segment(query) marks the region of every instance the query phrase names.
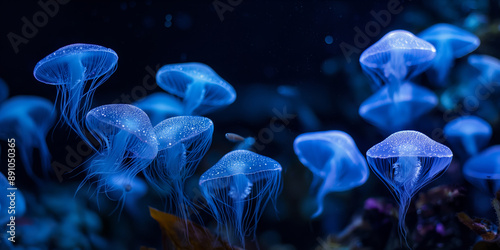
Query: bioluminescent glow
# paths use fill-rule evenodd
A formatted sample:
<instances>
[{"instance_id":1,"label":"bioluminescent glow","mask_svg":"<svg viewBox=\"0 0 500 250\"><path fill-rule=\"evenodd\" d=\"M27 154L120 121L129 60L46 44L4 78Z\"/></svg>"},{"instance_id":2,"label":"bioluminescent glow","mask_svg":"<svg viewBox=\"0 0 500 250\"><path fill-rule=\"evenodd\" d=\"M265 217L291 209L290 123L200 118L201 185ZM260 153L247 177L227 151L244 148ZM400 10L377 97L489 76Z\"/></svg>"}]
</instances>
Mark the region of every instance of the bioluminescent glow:
<instances>
[{"instance_id":1,"label":"bioluminescent glow","mask_svg":"<svg viewBox=\"0 0 500 250\"><path fill-rule=\"evenodd\" d=\"M500 190L500 145L495 145L486 149L480 153L472 157L464 164L463 169L463 173L467 181L474 185L478 189L493 196L496 192Z\"/></svg>"},{"instance_id":2,"label":"bioluminescent glow","mask_svg":"<svg viewBox=\"0 0 500 250\"><path fill-rule=\"evenodd\" d=\"M183 106L181 101L177 98L171 95L164 93L159 92L147 96L134 103L133 105L138 107L144 111L150 117L152 125L154 126L166 119L175 116L181 115L183 112Z\"/></svg>"},{"instance_id":3,"label":"bioluminescent glow","mask_svg":"<svg viewBox=\"0 0 500 250\"><path fill-rule=\"evenodd\" d=\"M489 123L482 119L478 117L474 116L465 116L453 120L447 124L444 128L444 134L447 140L452 146L457 151L466 153L468 157L475 155L483 148L487 145L492 135L492 129Z\"/></svg>"}]
</instances>

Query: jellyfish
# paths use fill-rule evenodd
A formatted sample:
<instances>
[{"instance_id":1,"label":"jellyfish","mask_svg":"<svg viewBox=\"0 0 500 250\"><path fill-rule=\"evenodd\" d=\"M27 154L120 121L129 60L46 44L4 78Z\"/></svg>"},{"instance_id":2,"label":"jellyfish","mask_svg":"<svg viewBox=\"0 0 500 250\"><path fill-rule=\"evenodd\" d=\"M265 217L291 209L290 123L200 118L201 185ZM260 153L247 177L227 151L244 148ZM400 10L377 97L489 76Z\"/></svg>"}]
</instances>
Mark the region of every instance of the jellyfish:
<instances>
[{"instance_id":1,"label":"jellyfish","mask_svg":"<svg viewBox=\"0 0 500 250\"><path fill-rule=\"evenodd\" d=\"M194 206L187 197L184 190L184 184L187 178L191 177L194 173L198 164L206 153L211 144L213 131L213 122L208 118L196 116L177 116L165 120L158 124L154 128L159 144L157 157L150 168L146 169L145 174L149 182L160 192L167 195L170 212L174 211L181 218L188 219L190 214L197 216Z\"/></svg>"},{"instance_id":2,"label":"jellyfish","mask_svg":"<svg viewBox=\"0 0 500 250\"><path fill-rule=\"evenodd\" d=\"M323 210L323 200L327 193L332 192L340 192L349 190L359 186L365 183L369 174L368 168L365 159L361 154L352 138L346 132L332 130L328 131L305 133L298 136L294 142L294 150L299 159L313 174L321 179L321 185L316 195L316 200L318 207L312 218L319 216Z\"/></svg>"},{"instance_id":3,"label":"jellyfish","mask_svg":"<svg viewBox=\"0 0 500 250\"><path fill-rule=\"evenodd\" d=\"M166 65L159 69L156 75L157 84L166 91L174 95L182 98L184 107L183 115L201 115L209 113L215 110L226 106L234 102L236 98L236 92L232 86L218 75L207 65L200 63L182 63Z\"/></svg>"},{"instance_id":4,"label":"jellyfish","mask_svg":"<svg viewBox=\"0 0 500 250\"><path fill-rule=\"evenodd\" d=\"M11 186L9 182L5 176L1 172L0 175L0 224L3 225L9 223L10 217L14 216L18 218L22 217L26 211L26 202L24 197L21 191L14 186ZM11 199L15 199L15 209L9 208L10 206Z\"/></svg>"},{"instance_id":5,"label":"jellyfish","mask_svg":"<svg viewBox=\"0 0 500 250\"><path fill-rule=\"evenodd\" d=\"M240 135L233 133L226 133L225 135L226 139L230 141L231 142L237 143L237 144L234 149L235 150L243 149L248 150L255 144L255 138L251 137L249 137L245 138Z\"/></svg>"},{"instance_id":6,"label":"jellyfish","mask_svg":"<svg viewBox=\"0 0 500 250\"><path fill-rule=\"evenodd\" d=\"M443 86L447 83L445 81L448 74L454 63L454 59L462 57L474 51L480 44L479 38L473 34L467 31L453 25L444 23L440 23L432 26L419 34L419 37L434 45L436 49L436 55L429 70L427 72L431 80L432 81L439 86Z\"/></svg>"},{"instance_id":7,"label":"jellyfish","mask_svg":"<svg viewBox=\"0 0 500 250\"><path fill-rule=\"evenodd\" d=\"M119 206L116 207L121 209L125 207L126 211L131 215L139 214L137 205L140 198L144 196L148 192L148 187L145 181L138 176L132 177L122 173L119 173L114 175L109 176L109 182L108 180L109 187L105 190L106 196L112 200L115 200L120 202Z\"/></svg>"},{"instance_id":8,"label":"jellyfish","mask_svg":"<svg viewBox=\"0 0 500 250\"><path fill-rule=\"evenodd\" d=\"M245 245L244 237L251 234L255 239L255 233L258 222L266 205L270 200L274 204L278 195L281 190L281 165L273 159L257 154L247 150L236 150L230 152L224 156L211 168L201 175L199 182L202 192L207 202L210 211L218 223L218 228L224 231L229 239L232 232L243 246Z\"/></svg>"},{"instance_id":9,"label":"jellyfish","mask_svg":"<svg viewBox=\"0 0 500 250\"><path fill-rule=\"evenodd\" d=\"M486 149L480 153L474 156L467 160L463 167L463 173L467 181L480 190L488 194L493 195L500 189L500 145L495 145Z\"/></svg>"},{"instance_id":10,"label":"jellyfish","mask_svg":"<svg viewBox=\"0 0 500 250\"><path fill-rule=\"evenodd\" d=\"M480 72L480 79L484 84L489 85L494 83L499 86L500 82L500 60L491 56L485 55L472 55L468 57L468 63Z\"/></svg>"},{"instance_id":11,"label":"jellyfish","mask_svg":"<svg viewBox=\"0 0 500 250\"><path fill-rule=\"evenodd\" d=\"M55 85L58 87L58 100L60 108L62 120L84 140L91 146L92 145L85 135L83 125L84 121L83 116L87 113L90 108L92 99L96 88L109 78L110 75L116 70L118 57L116 53L111 49L97 45L87 44L73 44L62 47L41 60L36 65L34 69L34 76L37 80L46 84Z\"/></svg>"},{"instance_id":12,"label":"jellyfish","mask_svg":"<svg viewBox=\"0 0 500 250\"><path fill-rule=\"evenodd\" d=\"M390 32L364 51L361 55L359 60L363 70L373 81L378 88L384 84L388 85L389 96L392 98L398 93L399 87L404 81L409 80L423 72L430 67L436 54L436 50L433 45L424 40L417 37L408 31L400 30L396 30Z\"/></svg>"},{"instance_id":13,"label":"jellyfish","mask_svg":"<svg viewBox=\"0 0 500 250\"><path fill-rule=\"evenodd\" d=\"M0 78L0 103L4 101L9 95L9 90L8 86L3 79Z\"/></svg>"},{"instance_id":14,"label":"jellyfish","mask_svg":"<svg viewBox=\"0 0 500 250\"><path fill-rule=\"evenodd\" d=\"M373 125L382 131L390 133L406 128L423 115L427 113L437 105L438 101L437 96L431 91L425 88L409 82L405 82L400 86L398 95L393 99L391 99L388 86L384 86L366 100L360 105L359 112L360 116Z\"/></svg>"},{"instance_id":15,"label":"jellyfish","mask_svg":"<svg viewBox=\"0 0 500 250\"><path fill-rule=\"evenodd\" d=\"M452 151L447 147L431 139L425 135L416 131L407 130L397 132L391 135L381 142L375 145L368 150L366 154L367 160L371 169L388 188L393 195L399 206L399 229L400 235L406 240L405 217L412 198L421 188L437 178L446 171L450 164L453 156Z\"/></svg>"},{"instance_id":16,"label":"jellyfish","mask_svg":"<svg viewBox=\"0 0 500 250\"><path fill-rule=\"evenodd\" d=\"M86 124L92 134L98 141L100 145L100 151L91 158L86 170L87 174L84 180L80 185L78 190L89 180L94 177L98 178L96 190L98 194L111 192L117 190L117 185L113 178L119 175L127 180L131 180L140 172L147 168L150 163L155 159L158 151L158 142L152 126L148 117L142 110L134 106L126 104L110 104L97 107L88 112L86 119Z\"/></svg>"},{"instance_id":17,"label":"jellyfish","mask_svg":"<svg viewBox=\"0 0 500 250\"><path fill-rule=\"evenodd\" d=\"M458 149L459 151L463 152L465 151L468 156L472 156L477 154L481 149L487 145L492 135L492 129L488 122L478 117L474 116L466 116L455 119L447 124L444 128L444 134L451 145Z\"/></svg>"},{"instance_id":18,"label":"jellyfish","mask_svg":"<svg viewBox=\"0 0 500 250\"><path fill-rule=\"evenodd\" d=\"M44 98L36 96L24 96L20 95L8 99L0 105L0 138L2 140L9 141L14 140L18 154L24 166L26 173L34 180L38 182L39 180L33 171L33 150L38 148L43 173L47 176L51 168L50 165L51 155L46 142L46 135L55 122L56 118L56 114L54 110L54 106L52 102Z\"/></svg>"},{"instance_id":19,"label":"jellyfish","mask_svg":"<svg viewBox=\"0 0 500 250\"><path fill-rule=\"evenodd\" d=\"M147 96L134 103L133 105L138 107L144 111L150 118L151 122L153 126L170 117L182 115L183 111L183 106L181 101L175 97L168 94L159 92Z\"/></svg>"}]
</instances>

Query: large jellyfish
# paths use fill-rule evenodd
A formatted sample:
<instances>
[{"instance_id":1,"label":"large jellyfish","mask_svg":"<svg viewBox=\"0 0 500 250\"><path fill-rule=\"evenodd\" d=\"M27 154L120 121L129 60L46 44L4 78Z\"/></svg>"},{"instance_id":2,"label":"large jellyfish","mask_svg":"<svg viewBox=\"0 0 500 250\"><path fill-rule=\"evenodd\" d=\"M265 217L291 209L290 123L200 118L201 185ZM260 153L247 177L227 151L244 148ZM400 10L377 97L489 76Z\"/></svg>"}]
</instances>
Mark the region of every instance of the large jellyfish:
<instances>
[{"instance_id":1,"label":"large jellyfish","mask_svg":"<svg viewBox=\"0 0 500 250\"><path fill-rule=\"evenodd\" d=\"M488 85L493 83L500 86L500 60L491 56L485 55L472 55L468 57L468 63L479 71L480 71L480 79L483 83Z\"/></svg>"},{"instance_id":2,"label":"large jellyfish","mask_svg":"<svg viewBox=\"0 0 500 250\"><path fill-rule=\"evenodd\" d=\"M433 82L439 86L444 86L446 83L446 78L454 63L454 59L462 57L474 51L480 44L479 38L473 34L467 31L453 25L444 23L440 23L432 26L421 32L418 36L423 39L434 45L436 49L436 56L433 61L431 67L427 72Z\"/></svg>"},{"instance_id":3,"label":"large jellyfish","mask_svg":"<svg viewBox=\"0 0 500 250\"><path fill-rule=\"evenodd\" d=\"M124 188L117 185L113 178L121 174L125 179L130 180L147 167L156 157L158 150L158 143L153 128L147 115L140 109L134 106L126 104L110 104L97 107L88 112L86 119L86 124L93 136L98 140L101 147L99 152L94 155L91 160L86 169L87 175L79 188L81 188L86 181L94 177L97 177L97 193L108 193Z\"/></svg>"},{"instance_id":4,"label":"large jellyfish","mask_svg":"<svg viewBox=\"0 0 500 250\"><path fill-rule=\"evenodd\" d=\"M8 86L3 79L0 78L0 102L4 101L8 96L9 94L9 90Z\"/></svg>"},{"instance_id":5,"label":"large jellyfish","mask_svg":"<svg viewBox=\"0 0 500 250\"><path fill-rule=\"evenodd\" d=\"M468 156L472 156L477 154L481 149L487 145L492 135L492 129L489 123L482 119L478 117L474 116L466 116L455 119L447 124L444 128L444 134L454 149L460 152L465 152Z\"/></svg>"},{"instance_id":6,"label":"large jellyfish","mask_svg":"<svg viewBox=\"0 0 500 250\"><path fill-rule=\"evenodd\" d=\"M51 156L46 141L46 135L55 122L56 116L53 103L44 98L36 96L16 96L7 100L0 105L0 139L6 141L14 138L17 151L27 173L31 177L36 181L39 181L32 169L33 161L33 149L38 149L42 168L44 175L49 173Z\"/></svg>"},{"instance_id":7,"label":"large jellyfish","mask_svg":"<svg viewBox=\"0 0 500 250\"><path fill-rule=\"evenodd\" d=\"M196 116L177 116L165 120L154 127L159 144L157 157L150 168L146 169L145 174L150 183L160 192L167 195L170 211L176 213L180 218L188 219L190 212L197 215L192 203L186 196L184 189L184 184L187 178L193 175L197 166L207 151L212 141L213 127L212 121L208 118Z\"/></svg>"},{"instance_id":8,"label":"large jellyfish","mask_svg":"<svg viewBox=\"0 0 500 250\"><path fill-rule=\"evenodd\" d=\"M44 83L58 86L58 91L59 103L62 120L68 124L81 138L91 145L84 133L83 122L84 124L84 116L90 108L93 95L97 87L101 85L116 69L118 57L116 53L111 49L97 45L87 44L73 44L61 48L52 53L38 62L34 69L34 75L37 80Z\"/></svg>"},{"instance_id":9,"label":"large jellyfish","mask_svg":"<svg viewBox=\"0 0 500 250\"><path fill-rule=\"evenodd\" d=\"M367 73L378 87L384 84L388 85L389 96L392 98L397 94L399 87L403 82L412 78L425 71L431 65L436 53L434 46L426 41L417 37L408 31L400 30L396 30L388 33L378 41L363 52L360 57L360 63L364 72Z\"/></svg>"},{"instance_id":10,"label":"large jellyfish","mask_svg":"<svg viewBox=\"0 0 500 250\"><path fill-rule=\"evenodd\" d=\"M184 110L183 115L201 115L209 113L215 110L226 106L234 102L236 98L236 92L232 86L213 71L213 69L206 65L201 63L183 63L179 64L172 64L163 66L156 74L156 80L159 87L176 96L183 98Z\"/></svg>"},{"instance_id":11,"label":"large jellyfish","mask_svg":"<svg viewBox=\"0 0 500 250\"><path fill-rule=\"evenodd\" d=\"M316 197L318 208L313 217L319 216L323 210L323 200L327 193L346 191L365 183L368 178L369 174L368 168L365 159L359 151L354 141L347 133L340 131L325 131L323 132L314 132L302 134L297 137L294 142L294 150L300 161L313 172L313 174L321 179L321 185L317 193Z\"/></svg>"},{"instance_id":12,"label":"large jellyfish","mask_svg":"<svg viewBox=\"0 0 500 250\"><path fill-rule=\"evenodd\" d=\"M412 198L421 188L437 178L446 171L450 164L453 156L452 151L447 147L431 139L420 132L407 130L394 133L381 142L375 145L371 148L366 153L369 166L375 174L379 177L392 193L399 205L399 229L400 235L406 240L405 217Z\"/></svg>"},{"instance_id":13,"label":"large jellyfish","mask_svg":"<svg viewBox=\"0 0 500 250\"><path fill-rule=\"evenodd\" d=\"M182 115L183 111L183 106L181 101L177 98L173 96L166 93L158 92L159 93L154 93L143 98L133 104L134 105L140 108L150 117L152 125L154 126L166 119L171 117L176 116Z\"/></svg>"},{"instance_id":14,"label":"large jellyfish","mask_svg":"<svg viewBox=\"0 0 500 250\"><path fill-rule=\"evenodd\" d=\"M437 105L438 101L437 96L431 91L425 88L409 82L407 82L400 85L399 92L392 100L389 91L389 86L384 86L366 100L360 105L359 112L360 116L380 130L386 132L391 133L406 128L423 115L427 113Z\"/></svg>"},{"instance_id":15,"label":"large jellyfish","mask_svg":"<svg viewBox=\"0 0 500 250\"><path fill-rule=\"evenodd\" d=\"M245 150L236 150L230 152L224 156L211 168L202 175L199 181L202 191L210 210L217 221L220 229L224 230L229 239L231 235L236 236L243 246L245 245L244 236L251 235L255 236L256 226L269 199L274 203L281 189L281 165L273 159Z\"/></svg>"},{"instance_id":16,"label":"large jellyfish","mask_svg":"<svg viewBox=\"0 0 500 250\"><path fill-rule=\"evenodd\" d=\"M464 165L463 169L463 173L467 181L474 185L475 187L488 194L493 195L500 190L500 145L495 145L485 149L485 150L469 159Z\"/></svg>"}]
</instances>

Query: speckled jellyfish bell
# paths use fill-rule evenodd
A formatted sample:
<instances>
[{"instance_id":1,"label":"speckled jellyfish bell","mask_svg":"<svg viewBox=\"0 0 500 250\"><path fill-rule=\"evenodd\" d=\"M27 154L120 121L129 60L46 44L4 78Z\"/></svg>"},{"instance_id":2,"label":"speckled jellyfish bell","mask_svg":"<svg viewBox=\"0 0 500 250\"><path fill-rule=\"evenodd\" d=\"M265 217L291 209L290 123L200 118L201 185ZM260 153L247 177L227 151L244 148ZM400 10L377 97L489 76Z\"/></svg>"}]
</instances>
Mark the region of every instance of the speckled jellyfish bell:
<instances>
[{"instance_id":1,"label":"speckled jellyfish bell","mask_svg":"<svg viewBox=\"0 0 500 250\"><path fill-rule=\"evenodd\" d=\"M438 103L438 98L433 92L425 88L409 82L405 82L400 86L398 95L392 99L389 90L389 86L384 86L366 100L360 105L359 112L360 116L368 122L376 127L380 130L386 133L392 133L409 127L423 115L432 110Z\"/></svg>"},{"instance_id":2,"label":"speckled jellyfish bell","mask_svg":"<svg viewBox=\"0 0 500 250\"><path fill-rule=\"evenodd\" d=\"M184 109L183 115L201 115L209 113L215 110L226 106L234 102L236 98L236 92L232 86L213 71L213 69L206 65L201 63L182 63L178 64L171 64L163 66L157 73L156 78L158 86L170 93L183 99Z\"/></svg>"},{"instance_id":3,"label":"speckled jellyfish bell","mask_svg":"<svg viewBox=\"0 0 500 250\"><path fill-rule=\"evenodd\" d=\"M112 181L112 177L118 174L122 174L128 178L132 178L149 166L156 156L158 151L158 142L152 126L148 117L142 110L134 106L126 104L108 104L93 109L86 115L86 124L93 136L98 140L101 147L99 152L92 157L90 164L86 169L87 175L79 188L88 180L94 177L98 178L97 185L97 193L115 190L116 186Z\"/></svg>"},{"instance_id":4,"label":"speckled jellyfish bell","mask_svg":"<svg viewBox=\"0 0 500 250\"><path fill-rule=\"evenodd\" d=\"M61 113L61 117L63 121L91 146L85 135L82 127L84 122L84 117L90 108L94 92L98 86L108 79L111 74L116 70L118 57L114 50L97 45L77 43L65 46L57 50L41 60L36 65L33 73L35 78L40 82L51 85L56 85L58 89L59 104Z\"/></svg>"},{"instance_id":5,"label":"speckled jellyfish bell","mask_svg":"<svg viewBox=\"0 0 500 250\"><path fill-rule=\"evenodd\" d=\"M316 196L318 208L313 217L319 216L323 210L323 200L327 193L346 191L364 184L368 178L369 173L365 158L361 154L352 138L344 132L340 131L326 131L322 132L315 132L302 134L297 137L294 142L294 150L300 161L308 168L312 171L315 176L319 177L321 183Z\"/></svg>"},{"instance_id":6,"label":"speckled jellyfish bell","mask_svg":"<svg viewBox=\"0 0 500 250\"><path fill-rule=\"evenodd\" d=\"M133 105L138 107L144 111L150 118L151 122L154 126L166 119L171 117L176 116L182 115L183 111L183 106L181 101L177 98L173 96L166 93L158 92L147 96L137 101Z\"/></svg>"},{"instance_id":7,"label":"speckled jellyfish bell","mask_svg":"<svg viewBox=\"0 0 500 250\"><path fill-rule=\"evenodd\" d=\"M492 135L492 129L489 123L482 119L478 117L474 116L465 116L453 120L447 124L444 128L444 134L449 142L456 151L465 153L467 156L471 156L475 155L483 148L487 145Z\"/></svg>"},{"instance_id":8,"label":"speckled jellyfish bell","mask_svg":"<svg viewBox=\"0 0 500 250\"><path fill-rule=\"evenodd\" d=\"M245 241L244 240L245 236L255 236L256 227L266 205L270 200L274 203L281 189L281 165L273 159L245 150L236 150L230 152L223 157L211 168L201 175L199 182L202 192L207 202L209 210L218 222L218 228L223 230L229 239L231 235L236 236L244 248Z\"/></svg>"},{"instance_id":9,"label":"speckled jellyfish bell","mask_svg":"<svg viewBox=\"0 0 500 250\"><path fill-rule=\"evenodd\" d=\"M398 91L400 86L404 81L409 80L428 69L431 65L436 54L436 50L433 45L405 30L396 30L388 33L378 41L364 51L361 55L359 60L363 70L373 81L378 88L384 84L388 85L389 96L392 98Z\"/></svg>"},{"instance_id":10,"label":"speckled jellyfish bell","mask_svg":"<svg viewBox=\"0 0 500 250\"><path fill-rule=\"evenodd\" d=\"M463 174L467 181L483 192L488 194L493 195L500 190L500 145L495 145L486 149L480 153L472 157L464 164L463 169Z\"/></svg>"},{"instance_id":11,"label":"speckled jellyfish bell","mask_svg":"<svg viewBox=\"0 0 500 250\"><path fill-rule=\"evenodd\" d=\"M54 124L56 119L56 113L52 102L44 98L36 96L24 96L20 95L11 98L0 104L0 139L6 141L10 138L14 138L16 142L17 151L25 170L30 177L37 181L38 180L33 169L33 150L38 148L43 172L47 176L51 168L51 156L46 141L47 133Z\"/></svg>"},{"instance_id":12,"label":"speckled jellyfish bell","mask_svg":"<svg viewBox=\"0 0 500 250\"><path fill-rule=\"evenodd\" d=\"M408 130L394 133L381 142L375 145L367 151L366 155L368 163L371 169L388 188L392 193L399 205L399 229L400 235L406 240L405 217L412 198L421 188L437 178L447 170L452 160L453 155L451 150L447 147L431 139L422 133L415 131Z\"/></svg>"},{"instance_id":13,"label":"speckled jellyfish bell","mask_svg":"<svg viewBox=\"0 0 500 250\"><path fill-rule=\"evenodd\" d=\"M481 76L480 79L484 84L493 84L500 85L500 60L491 56L487 55L472 55L468 57L468 63L479 71Z\"/></svg>"},{"instance_id":14,"label":"speckled jellyfish bell","mask_svg":"<svg viewBox=\"0 0 500 250\"><path fill-rule=\"evenodd\" d=\"M446 78L450 70L454 63L455 58L460 58L472 52L480 45L480 41L478 37L471 33L456 26L444 23L440 23L432 26L421 32L418 36L430 43L436 48L436 55L429 70L427 72L432 82L438 86L442 86L446 85Z\"/></svg>"}]
</instances>

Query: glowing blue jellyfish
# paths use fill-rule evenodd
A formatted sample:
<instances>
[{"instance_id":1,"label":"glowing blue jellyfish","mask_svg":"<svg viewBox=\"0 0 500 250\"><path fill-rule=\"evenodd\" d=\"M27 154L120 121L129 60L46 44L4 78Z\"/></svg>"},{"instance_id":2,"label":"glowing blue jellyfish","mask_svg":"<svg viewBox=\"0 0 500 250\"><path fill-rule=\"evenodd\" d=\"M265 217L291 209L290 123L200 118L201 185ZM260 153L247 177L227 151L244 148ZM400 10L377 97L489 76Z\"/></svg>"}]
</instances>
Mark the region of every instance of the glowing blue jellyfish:
<instances>
[{"instance_id":1,"label":"glowing blue jellyfish","mask_svg":"<svg viewBox=\"0 0 500 250\"><path fill-rule=\"evenodd\" d=\"M472 55L468 57L468 63L475 68L480 71L481 76L480 79L482 82L489 85L494 83L498 85L500 84L500 61L496 58L486 55Z\"/></svg>"},{"instance_id":2,"label":"glowing blue jellyfish","mask_svg":"<svg viewBox=\"0 0 500 250\"><path fill-rule=\"evenodd\" d=\"M227 154L201 176L199 183L210 210L218 223L218 228L224 230L229 239L231 235L236 236L243 246L245 245L244 236L251 235L255 236L256 226L269 199L274 203L281 189L281 165L273 159L245 150L236 150Z\"/></svg>"},{"instance_id":3,"label":"glowing blue jellyfish","mask_svg":"<svg viewBox=\"0 0 500 250\"><path fill-rule=\"evenodd\" d=\"M20 218L25 214L26 210L26 203L21 191L19 190L11 190L16 187L10 185L6 177L1 173L0 174L0 222L2 226L10 222L9 221L11 216L15 216L16 218ZM15 210L9 209L10 205L11 199L14 199L15 203ZM10 210L12 210L12 213L9 213ZM14 193L14 195L11 194Z\"/></svg>"},{"instance_id":4,"label":"glowing blue jellyfish","mask_svg":"<svg viewBox=\"0 0 500 250\"><path fill-rule=\"evenodd\" d=\"M97 177L97 193L107 192L116 190L117 186L113 178L119 175L123 175L126 179L131 180L140 172L147 168L150 163L155 159L158 151L158 142L152 126L148 117L142 110L134 106L126 104L110 104L97 107L88 112L86 119L86 124L93 136L98 140L101 147L99 152L93 156L90 163L87 167L87 175L79 188L81 188L86 181L94 177Z\"/></svg>"},{"instance_id":5,"label":"glowing blue jellyfish","mask_svg":"<svg viewBox=\"0 0 500 250\"><path fill-rule=\"evenodd\" d=\"M294 142L294 150L300 161L313 172L313 174L321 179L321 185L317 193L316 198L318 208L313 217L319 216L323 210L323 200L327 193L346 191L364 184L368 178L369 174L368 168L365 160L363 156L359 151L354 141L347 133L340 131L327 131L323 132L315 132L302 134L297 137Z\"/></svg>"},{"instance_id":6,"label":"glowing blue jellyfish","mask_svg":"<svg viewBox=\"0 0 500 250\"><path fill-rule=\"evenodd\" d=\"M373 125L382 131L391 133L408 127L414 123L418 118L432 110L436 106L438 102L437 96L431 91L423 87L407 82L400 86L398 95L394 96L394 99L391 98L388 86L384 86L366 100L360 105L359 112L360 116Z\"/></svg>"},{"instance_id":7,"label":"glowing blue jellyfish","mask_svg":"<svg viewBox=\"0 0 500 250\"><path fill-rule=\"evenodd\" d=\"M197 215L192 203L186 196L184 189L184 184L187 178L193 175L197 166L209 148L212 140L213 129L213 124L211 120L205 117L193 116L177 116L165 120L154 127L157 138L159 144L157 157L150 168L146 169L145 174L150 183L160 192L167 195L170 211L182 218L188 219L190 211Z\"/></svg>"},{"instance_id":8,"label":"glowing blue jellyfish","mask_svg":"<svg viewBox=\"0 0 500 250\"><path fill-rule=\"evenodd\" d=\"M34 69L34 75L37 80L44 83L58 86L58 91L59 103L61 114L61 118L83 139L90 145L91 145L85 135L82 127L84 122L84 116L90 108L94 92L116 69L118 57L116 53L111 49L97 45L87 44L73 44L61 48L52 53L37 63Z\"/></svg>"},{"instance_id":9,"label":"glowing blue jellyfish","mask_svg":"<svg viewBox=\"0 0 500 250\"><path fill-rule=\"evenodd\" d=\"M361 55L359 60L363 70L367 74L371 77L375 84L379 87L384 84L388 85L389 96L392 97L398 92L399 87L403 82L412 78L425 71L431 65L436 53L436 51L433 45L407 31L401 30L395 30L387 34L374 44L365 50Z\"/></svg>"},{"instance_id":10,"label":"glowing blue jellyfish","mask_svg":"<svg viewBox=\"0 0 500 250\"><path fill-rule=\"evenodd\" d=\"M150 118L151 122L154 126L166 119L171 117L176 116L182 115L183 111L183 106L181 101L175 97L165 93L158 92L147 96L134 103L133 105L138 107L144 111Z\"/></svg>"},{"instance_id":11,"label":"glowing blue jellyfish","mask_svg":"<svg viewBox=\"0 0 500 250\"><path fill-rule=\"evenodd\" d=\"M226 139L232 142L237 143L236 147L233 149L236 150L242 149L249 150L250 150L255 143L255 139L253 137L249 137L245 138L237 134L233 133L226 133L225 135Z\"/></svg>"},{"instance_id":12,"label":"glowing blue jellyfish","mask_svg":"<svg viewBox=\"0 0 500 250\"><path fill-rule=\"evenodd\" d=\"M122 203L118 206L120 210L125 206L126 211L131 215L139 214L137 205L140 198L144 196L147 193L148 189L146 182L137 176L132 177L123 173L119 173L114 175L109 176L108 186L106 190L106 196L112 200L120 201L118 202Z\"/></svg>"},{"instance_id":13,"label":"glowing blue jellyfish","mask_svg":"<svg viewBox=\"0 0 500 250\"><path fill-rule=\"evenodd\" d=\"M479 38L473 34L456 26L444 23L440 23L432 26L419 34L419 37L431 43L436 49L436 56L433 61L431 68L427 72L434 83L440 86L444 86L446 83L445 81L448 74L454 63L455 58L460 58L474 51L480 44Z\"/></svg>"},{"instance_id":14,"label":"glowing blue jellyfish","mask_svg":"<svg viewBox=\"0 0 500 250\"><path fill-rule=\"evenodd\" d=\"M406 239L405 218L408 208L412 198L421 188L437 178L446 171L450 164L453 156L452 151L447 147L431 139L420 132L407 130L394 133L381 142L375 145L371 148L366 153L369 166L372 170L384 183L392 193L399 205L399 227L400 235Z\"/></svg>"},{"instance_id":15,"label":"glowing blue jellyfish","mask_svg":"<svg viewBox=\"0 0 500 250\"><path fill-rule=\"evenodd\" d=\"M40 156L41 164L44 174L48 174L50 170L50 164L51 156L45 139L48 132L55 122L56 116L53 103L44 98L36 96L16 96L7 100L0 105L0 139L7 141L12 138L15 140L16 150L21 160L28 175L37 181L38 180L32 168L33 160L33 149L38 149Z\"/></svg>"},{"instance_id":16,"label":"glowing blue jellyfish","mask_svg":"<svg viewBox=\"0 0 500 250\"><path fill-rule=\"evenodd\" d=\"M236 98L236 92L232 86L218 75L207 65L200 63L183 63L179 64L172 64L163 66L157 73L156 78L157 84L166 91L176 96L183 98L184 110L183 115L201 115L209 113L215 110L226 106L234 102Z\"/></svg>"},{"instance_id":17,"label":"glowing blue jellyfish","mask_svg":"<svg viewBox=\"0 0 500 250\"><path fill-rule=\"evenodd\" d=\"M9 90L8 86L3 79L0 78L0 102L4 101L9 95Z\"/></svg>"},{"instance_id":18,"label":"glowing blue jellyfish","mask_svg":"<svg viewBox=\"0 0 500 250\"><path fill-rule=\"evenodd\" d=\"M479 151L481 149L487 145L492 135L492 129L488 122L478 117L474 116L465 116L456 119L448 123L444 128L444 134L451 145L461 152L465 152L468 156L476 155Z\"/></svg>"},{"instance_id":19,"label":"glowing blue jellyfish","mask_svg":"<svg viewBox=\"0 0 500 250\"><path fill-rule=\"evenodd\" d=\"M464 165L463 169L463 173L467 181L469 182L477 188L486 193L493 195L500 190L500 145L495 145L485 149L485 150L469 159Z\"/></svg>"}]
</instances>

